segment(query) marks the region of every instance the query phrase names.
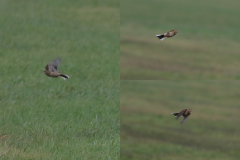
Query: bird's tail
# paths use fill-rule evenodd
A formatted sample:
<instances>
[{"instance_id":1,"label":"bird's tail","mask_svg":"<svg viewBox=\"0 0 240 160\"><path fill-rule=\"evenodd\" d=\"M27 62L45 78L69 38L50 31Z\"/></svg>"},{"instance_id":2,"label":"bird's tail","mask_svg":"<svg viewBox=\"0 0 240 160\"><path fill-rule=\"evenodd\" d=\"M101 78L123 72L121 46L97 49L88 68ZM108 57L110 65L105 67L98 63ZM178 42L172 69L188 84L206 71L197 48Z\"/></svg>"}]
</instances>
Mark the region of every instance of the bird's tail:
<instances>
[{"instance_id":1,"label":"bird's tail","mask_svg":"<svg viewBox=\"0 0 240 160\"><path fill-rule=\"evenodd\" d=\"M65 80L69 78L71 78L67 75L61 74L60 76Z\"/></svg>"},{"instance_id":2,"label":"bird's tail","mask_svg":"<svg viewBox=\"0 0 240 160\"><path fill-rule=\"evenodd\" d=\"M172 114L176 117L178 114L179 113L170 113Z\"/></svg>"},{"instance_id":3,"label":"bird's tail","mask_svg":"<svg viewBox=\"0 0 240 160\"><path fill-rule=\"evenodd\" d=\"M160 40L164 40L164 35L163 34L161 35L156 35L156 38L157 36Z\"/></svg>"}]
</instances>

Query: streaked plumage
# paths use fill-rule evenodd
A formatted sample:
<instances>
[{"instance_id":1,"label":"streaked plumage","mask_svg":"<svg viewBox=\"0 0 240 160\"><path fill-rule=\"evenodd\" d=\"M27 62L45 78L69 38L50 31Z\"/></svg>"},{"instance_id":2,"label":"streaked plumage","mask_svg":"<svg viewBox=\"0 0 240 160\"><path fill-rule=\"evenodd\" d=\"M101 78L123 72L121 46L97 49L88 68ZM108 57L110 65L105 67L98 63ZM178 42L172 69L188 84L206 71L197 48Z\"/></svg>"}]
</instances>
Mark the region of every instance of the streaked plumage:
<instances>
[{"instance_id":1,"label":"streaked plumage","mask_svg":"<svg viewBox=\"0 0 240 160\"><path fill-rule=\"evenodd\" d=\"M46 71L45 69L44 73L48 76L54 78L56 78L60 76L61 77L65 80L66 79L71 78L67 75L61 74L59 70L57 68L61 61L61 59L59 58L54 59L52 62L51 62L45 66Z\"/></svg>"},{"instance_id":2,"label":"streaked plumage","mask_svg":"<svg viewBox=\"0 0 240 160\"><path fill-rule=\"evenodd\" d=\"M184 109L179 112L175 113L170 113L173 114L176 118L177 119L182 115L184 117L181 123L181 124L191 115L191 111L194 109Z\"/></svg>"},{"instance_id":3,"label":"streaked plumage","mask_svg":"<svg viewBox=\"0 0 240 160\"><path fill-rule=\"evenodd\" d=\"M172 37L178 33L180 31L178 30L170 30L172 31L168 31L167 33L156 35L156 37L157 37L161 40L163 40L166 36L167 38Z\"/></svg>"}]
</instances>

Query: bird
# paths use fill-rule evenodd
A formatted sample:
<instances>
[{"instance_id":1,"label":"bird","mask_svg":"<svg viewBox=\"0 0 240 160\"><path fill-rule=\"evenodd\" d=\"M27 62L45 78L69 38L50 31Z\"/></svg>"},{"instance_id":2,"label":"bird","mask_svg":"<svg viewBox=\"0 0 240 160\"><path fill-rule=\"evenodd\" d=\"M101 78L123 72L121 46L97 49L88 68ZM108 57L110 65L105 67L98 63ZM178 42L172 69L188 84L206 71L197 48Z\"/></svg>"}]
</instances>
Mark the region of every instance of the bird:
<instances>
[{"instance_id":1,"label":"bird","mask_svg":"<svg viewBox=\"0 0 240 160\"><path fill-rule=\"evenodd\" d=\"M179 124L181 124L190 116L191 112L193 109L184 109L180 111L181 112L171 113L172 114L176 117L177 120L181 115L184 117L181 123Z\"/></svg>"},{"instance_id":2,"label":"bird","mask_svg":"<svg viewBox=\"0 0 240 160\"><path fill-rule=\"evenodd\" d=\"M165 37L170 38L168 37L173 37L175 35L180 31L178 30L172 30L170 31L169 31L163 34L156 35L156 38L157 36L160 40L164 40Z\"/></svg>"},{"instance_id":3,"label":"bird","mask_svg":"<svg viewBox=\"0 0 240 160\"><path fill-rule=\"evenodd\" d=\"M61 77L65 80L69 78L71 78L67 75L63 74L62 75L58 69L58 65L60 64L61 60L60 58L57 58L55 59L51 62L45 66L45 70L44 73L48 76L54 78L56 78L60 76Z\"/></svg>"}]
</instances>

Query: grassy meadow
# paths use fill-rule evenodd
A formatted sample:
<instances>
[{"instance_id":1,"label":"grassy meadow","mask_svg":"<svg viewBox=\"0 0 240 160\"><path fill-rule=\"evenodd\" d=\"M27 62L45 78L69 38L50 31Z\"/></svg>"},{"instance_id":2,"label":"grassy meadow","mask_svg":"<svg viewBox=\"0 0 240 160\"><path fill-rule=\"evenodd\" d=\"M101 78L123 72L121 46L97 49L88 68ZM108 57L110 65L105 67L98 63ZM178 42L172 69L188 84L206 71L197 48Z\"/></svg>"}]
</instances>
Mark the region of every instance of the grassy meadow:
<instances>
[{"instance_id":1,"label":"grassy meadow","mask_svg":"<svg viewBox=\"0 0 240 160\"><path fill-rule=\"evenodd\" d=\"M188 159L201 160L238 160L240 155L240 135L239 121L240 107L240 102L239 98L240 94L240 82L236 81L121 81L120 93L121 101L120 107L121 113L121 160L184 160ZM190 108L194 109L191 115L183 124L180 124L182 117L177 121L174 116L169 113L173 112L177 112L185 108Z\"/></svg>"},{"instance_id":2,"label":"grassy meadow","mask_svg":"<svg viewBox=\"0 0 240 160\"><path fill-rule=\"evenodd\" d=\"M121 67L121 80L149 80L153 79L158 80L216 80L233 80L240 79L240 56L239 51L240 35L238 34L240 26L239 16L240 12L239 7L240 1L236 0L229 0L209 1L205 0L199 1L184 0L180 1L176 0L147 0L123 0L121 3L121 21L120 25L121 31L121 59L120 63ZM173 29L177 29L181 31L175 36L171 38L165 38L162 42L154 35L161 34Z\"/></svg>"},{"instance_id":3,"label":"grassy meadow","mask_svg":"<svg viewBox=\"0 0 240 160\"><path fill-rule=\"evenodd\" d=\"M119 43L120 39L119 26L120 17L118 1L106 0L97 1L53 0L30 1L26 0L0 0L0 65L1 69L0 88L0 160L41 160L71 160L107 160L120 159L120 120L119 97L119 79L120 75L119 60ZM61 78L49 78L43 72L45 65L57 57L62 57L62 62L58 68L62 73L69 75L70 79L65 81Z\"/></svg>"}]
</instances>

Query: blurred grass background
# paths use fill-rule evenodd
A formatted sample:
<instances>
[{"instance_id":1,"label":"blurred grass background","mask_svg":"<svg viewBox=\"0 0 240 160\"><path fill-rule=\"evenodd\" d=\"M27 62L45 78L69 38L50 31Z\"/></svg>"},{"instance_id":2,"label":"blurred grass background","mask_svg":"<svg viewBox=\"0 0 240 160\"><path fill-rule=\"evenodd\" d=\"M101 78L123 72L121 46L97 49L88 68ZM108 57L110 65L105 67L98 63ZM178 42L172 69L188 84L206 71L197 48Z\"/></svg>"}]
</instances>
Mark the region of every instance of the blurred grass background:
<instances>
[{"instance_id":1,"label":"blurred grass background","mask_svg":"<svg viewBox=\"0 0 240 160\"><path fill-rule=\"evenodd\" d=\"M121 80L136 80L140 79L145 80L158 79L165 80L181 80L185 79L194 80L219 80L240 79L239 75L240 71L239 63L240 59L239 49L240 37L239 33L240 23L239 18L240 12L239 7L240 1L234 0L224 1L226 0L212 1L203 0L197 2L189 0L184 0L180 1L176 0L147 0L123 0L121 4L121 21L120 25L121 31ZM164 33L173 29L177 29L181 31L175 36L171 38L166 38L161 42L155 35Z\"/></svg>"},{"instance_id":2,"label":"blurred grass background","mask_svg":"<svg viewBox=\"0 0 240 160\"><path fill-rule=\"evenodd\" d=\"M119 159L120 151L119 80L120 75L119 60L119 42L120 38L119 25L120 17L118 1L104 0L75 1L51 0L34 1L24 0L0 0L0 65L1 69L0 90L0 159L4 160L14 159L18 160L39 159L75 159L79 160L88 159L104 160L109 159ZM61 78L54 79L46 76L43 72L45 65L57 57L62 57L62 62L58 69L63 73L69 75L70 79L65 81Z\"/></svg>"},{"instance_id":3,"label":"blurred grass background","mask_svg":"<svg viewBox=\"0 0 240 160\"><path fill-rule=\"evenodd\" d=\"M238 160L240 155L239 151L240 136L239 119L240 109L239 105L240 87L240 82L236 81L121 81L120 93L121 127L121 159L126 160L180 160L190 159L199 160ZM178 121L169 113L178 112L185 108L190 108L194 109L190 117L181 125L182 117Z\"/></svg>"}]
</instances>

